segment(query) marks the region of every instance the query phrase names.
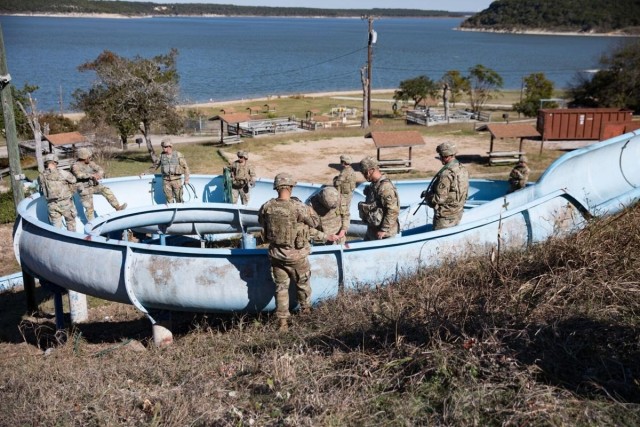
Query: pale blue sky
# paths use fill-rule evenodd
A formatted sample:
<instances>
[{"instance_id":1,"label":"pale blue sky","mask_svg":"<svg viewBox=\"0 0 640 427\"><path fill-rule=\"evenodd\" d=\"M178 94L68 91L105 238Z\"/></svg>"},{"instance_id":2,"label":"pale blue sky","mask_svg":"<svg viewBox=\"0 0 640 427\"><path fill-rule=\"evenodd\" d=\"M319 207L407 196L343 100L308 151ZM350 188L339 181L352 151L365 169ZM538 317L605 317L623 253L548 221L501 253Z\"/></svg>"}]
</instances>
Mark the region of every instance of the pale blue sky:
<instances>
[{"instance_id":1,"label":"pale blue sky","mask_svg":"<svg viewBox=\"0 0 640 427\"><path fill-rule=\"evenodd\" d=\"M153 0L154 3L202 3L262 6L300 7L321 8L339 8L354 9L387 8L421 9L428 10L463 11L477 12L487 8L491 4L492 0L385 0L353 0L349 1L341 0L234 0L224 0L220 1L210 0Z\"/></svg>"}]
</instances>

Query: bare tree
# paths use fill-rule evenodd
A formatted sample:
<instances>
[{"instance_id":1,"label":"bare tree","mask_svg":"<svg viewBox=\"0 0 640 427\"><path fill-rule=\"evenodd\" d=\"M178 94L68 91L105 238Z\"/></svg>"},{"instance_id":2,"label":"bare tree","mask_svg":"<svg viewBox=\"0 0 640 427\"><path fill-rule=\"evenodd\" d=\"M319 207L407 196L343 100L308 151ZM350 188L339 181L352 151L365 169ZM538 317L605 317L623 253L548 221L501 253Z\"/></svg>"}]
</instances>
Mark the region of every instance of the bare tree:
<instances>
[{"instance_id":1,"label":"bare tree","mask_svg":"<svg viewBox=\"0 0 640 427\"><path fill-rule=\"evenodd\" d=\"M494 97L498 91L498 89L503 87L503 78L495 71L478 63L477 65L469 69L469 73L468 80L470 84L467 89L470 100L471 107L474 112L479 112L485 103Z\"/></svg>"}]
</instances>

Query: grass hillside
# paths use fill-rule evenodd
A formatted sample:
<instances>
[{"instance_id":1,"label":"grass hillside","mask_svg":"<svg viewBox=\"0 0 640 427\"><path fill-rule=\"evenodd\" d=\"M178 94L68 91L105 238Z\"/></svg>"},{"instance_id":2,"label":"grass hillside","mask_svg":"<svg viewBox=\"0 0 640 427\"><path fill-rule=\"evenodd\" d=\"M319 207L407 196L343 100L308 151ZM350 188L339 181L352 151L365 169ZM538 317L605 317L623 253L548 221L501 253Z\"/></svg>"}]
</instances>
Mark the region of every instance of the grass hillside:
<instances>
[{"instance_id":1,"label":"grass hillside","mask_svg":"<svg viewBox=\"0 0 640 427\"><path fill-rule=\"evenodd\" d=\"M130 307L92 301L91 321L72 330L66 341L55 335L50 302L44 301L39 316L21 317L25 296L16 293L1 299L2 325L0 329L0 425L172 425L214 426L475 425L603 425L640 426L640 208L637 204L617 216L593 221L589 227L570 237L553 239L523 252L503 253L492 261L490 256L444 260L440 268L426 270L399 282L348 292L317 307L311 314L295 316L290 332L279 335L270 316L174 315L175 344L162 350L152 347L149 323Z\"/></svg>"}]
</instances>

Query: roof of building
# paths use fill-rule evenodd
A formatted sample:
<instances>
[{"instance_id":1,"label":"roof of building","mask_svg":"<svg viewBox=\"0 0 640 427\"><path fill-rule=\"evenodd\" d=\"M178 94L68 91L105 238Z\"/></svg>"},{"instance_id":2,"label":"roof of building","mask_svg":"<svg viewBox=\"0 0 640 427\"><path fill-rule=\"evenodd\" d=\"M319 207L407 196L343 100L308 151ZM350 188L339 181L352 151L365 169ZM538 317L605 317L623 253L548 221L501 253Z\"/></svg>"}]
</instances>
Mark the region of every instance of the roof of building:
<instances>
[{"instance_id":1,"label":"roof of building","mask_svg":"<svg viewBox=\"0 0 640 427\"><path fill-rule=\"evenodd\" d=\"M375 131L366 135L367 138L372 138L377 148L394 147L408 147L425 144L423 137L419 132L415 131Z\"/></svg>"},{"instance_id":2,"label":"roof of building","mask_svg":"<svg viewBox=\"0 0 640 427\"><path fill-rule=\"evenodd\" d=\"M45 140L55 146L69 145L71 144L84 143L88 142L87 138L79 132L68 132L64 133L44 135Z\"/></svg>"},{"instance_id":3,"label":"roof of building","mask_svg":"<svg viewBox=\"0 0 640 427\"><path fill-rule=\"evenodd\" d=\"M211 117L209 120L222 120L228 123L237 123L244 122L255 119L255 115L254 117L247 113L243 112L242 113L238 113L222 114Z\"/></svg>"},{"instance_id":4,"label":"roof of building","mask_svg":"<svg viewBox=\"0 0 640 427\"><path fill-rule=\"evenodd\" d=\"M493 138L536 138L541 136L532 124L526 123L512 123L508 124L504 123L490 123L486 125Z\"/></svg>"}]
</instances>

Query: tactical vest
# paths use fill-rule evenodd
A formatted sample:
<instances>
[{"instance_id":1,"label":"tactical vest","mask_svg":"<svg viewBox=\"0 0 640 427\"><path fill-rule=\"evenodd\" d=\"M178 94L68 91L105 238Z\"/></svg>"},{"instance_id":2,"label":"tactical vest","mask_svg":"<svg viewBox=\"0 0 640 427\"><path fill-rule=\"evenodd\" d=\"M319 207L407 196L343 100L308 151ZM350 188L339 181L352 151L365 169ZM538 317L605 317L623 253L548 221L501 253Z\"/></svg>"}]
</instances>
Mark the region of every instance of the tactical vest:
<instances>
[{"instance_id":1,"label":"tactical vest","mask_svg":"<svg viewBox=\"0 0 640 427\"><path fill-rule=\"evenodd\" d=\"M178 152L174 151L170 156L163 153L160 159L161 167L161 171L162 175L182 175L184 172L182 167L180 164L180 157Z\"/></svg>"},{"instance_id":2,"label":"tactical vest","mask_svg":"<svg viewBox=\"0 0 640 427\"><path fill-rule=\"evenodd\" d=\"M64 200L72 197L73 193L70 184L64 174L59 170L47 170L41 174L40 179L41 188L43 195L47 201L53 201Z\"/></svg>"},{"instance_id":3,"label":"tactical vest","mask_svg":"<svg viewBox=\"0 0 640 427\"><path fill-rule=\"evenodd\" d=\"M375 226L380 226L384 217L384 213L382 201L379 195L379 190L383 183L388 182L392 187L397 201L399 201L397 190L394 184L386 177L376 182L371 184L365 188L364 192L367 200L358 204L359 216L367 224Z\"/></svg>"},{"instance_id":4,"label":"tactical vest","mask_svg":"<svg viewBox=\"0 0 640 427\"><path fill-rule=\"evenodd\" d=\"M234 185L243 187L250 182L251 178L248 165L245 160L245 164L241 164L237 161L232 164L233 180Z\"/></svg>"},{"instance_id":5,"label":"tactical vest","mask_svg":"<svg viewBox=\"0 0 640 427\"><path fill-rule=\"evenodd\" d=\"M273 199L264 206L263 212L266 223L264 224L266 240L272 244L278 246L300 249L304 248L308 243L308 229L304 224L300 224L297 220L298 214L295 202L291 200L288 201Z\"/></svg>"},{"instance_id":6,"label":"tactical vest","mask_svg":"<svg viewBox=\"0 0 640 427\"><path fill-rule=\"evenodd\" d=\"M341 194L350 195L356 187L355 173L351 167L343 169L341 174L337 176L334 180L334 186Z\"/></svg>"}]
</instances>

